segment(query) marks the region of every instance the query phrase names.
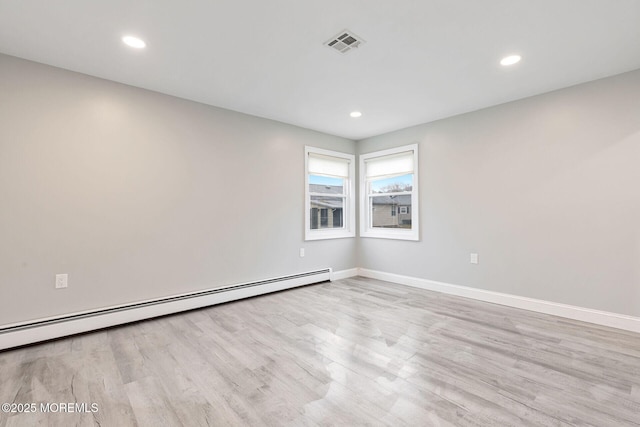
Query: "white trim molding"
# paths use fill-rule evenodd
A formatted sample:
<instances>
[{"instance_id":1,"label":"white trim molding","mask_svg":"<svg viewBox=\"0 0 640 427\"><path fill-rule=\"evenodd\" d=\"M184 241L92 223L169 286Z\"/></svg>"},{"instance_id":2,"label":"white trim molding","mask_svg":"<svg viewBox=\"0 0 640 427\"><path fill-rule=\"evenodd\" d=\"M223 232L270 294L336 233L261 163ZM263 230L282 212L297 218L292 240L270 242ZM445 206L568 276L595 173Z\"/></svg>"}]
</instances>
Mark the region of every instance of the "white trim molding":
<instances>
[{"instance_id":1,"label":"white trim molding","mask_svg":"<svg viewBox=\"0 0 640 427\"><path fill-rule=\"evenodd\" d=\"M367 269L359 268L358 272L360 276L381 280L413 287L502 305L566 318L614 328L640 333L640 318L631 316L559 303L502 293L441 282Z\"/></svg>"},{"instance_id":2,"label":"white trim molding","mask_svg":"<svg viewBox=\"0 0 640 427\"><path fill-rule=\"evenodd\" d=\"M353 277L358 276L359 270L358 268L353 268L351 269L344 270L338 271L332 271L330 280L333 281L350 278Z\"/></svg>"}]
</instances>

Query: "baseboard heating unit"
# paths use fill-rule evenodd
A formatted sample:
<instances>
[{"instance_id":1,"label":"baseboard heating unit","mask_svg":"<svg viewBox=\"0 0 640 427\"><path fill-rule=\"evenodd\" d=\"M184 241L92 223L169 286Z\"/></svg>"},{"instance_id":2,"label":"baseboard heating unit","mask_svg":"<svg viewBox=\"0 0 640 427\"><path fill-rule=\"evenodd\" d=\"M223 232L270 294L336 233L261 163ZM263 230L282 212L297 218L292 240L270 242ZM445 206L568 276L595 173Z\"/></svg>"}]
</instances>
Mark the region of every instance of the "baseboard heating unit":
<instances>
[{"instance_id":1,"label":"baseboard heating unit","mask_svg":"<svg viewBox=\"0 0 640 427\"><path fill-rule=\"evenodd\" d=\"M109 327L165 315L209 306L325 281L331 280L331 268L314 271L199 291L132 303L18 323L0 326L0 350Z\"/></svg>"}]
</instances>

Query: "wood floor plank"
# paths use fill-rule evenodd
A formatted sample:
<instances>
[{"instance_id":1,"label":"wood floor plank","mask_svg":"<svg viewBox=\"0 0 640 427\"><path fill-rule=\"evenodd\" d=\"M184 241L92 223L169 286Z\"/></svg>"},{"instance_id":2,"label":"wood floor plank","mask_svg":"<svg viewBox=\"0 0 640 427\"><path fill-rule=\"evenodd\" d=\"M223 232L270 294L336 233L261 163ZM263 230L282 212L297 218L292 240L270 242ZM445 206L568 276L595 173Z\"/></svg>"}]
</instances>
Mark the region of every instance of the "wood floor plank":
<instances>
[{"instance_id":1,"label":"wood floor plank","mask_svg":"<svg viewBox=\"0 0 640 427\"><path fill-rule=\"evenodd\" d=\"M0 352L0 403L97 403L99 412L0 413L0 427L35 425L120 426L335 426L383 425L394 426L640 426L640 334L402 286L372 279L359 277L319 284L11 350Z\"/></svg>"}]
</instances>

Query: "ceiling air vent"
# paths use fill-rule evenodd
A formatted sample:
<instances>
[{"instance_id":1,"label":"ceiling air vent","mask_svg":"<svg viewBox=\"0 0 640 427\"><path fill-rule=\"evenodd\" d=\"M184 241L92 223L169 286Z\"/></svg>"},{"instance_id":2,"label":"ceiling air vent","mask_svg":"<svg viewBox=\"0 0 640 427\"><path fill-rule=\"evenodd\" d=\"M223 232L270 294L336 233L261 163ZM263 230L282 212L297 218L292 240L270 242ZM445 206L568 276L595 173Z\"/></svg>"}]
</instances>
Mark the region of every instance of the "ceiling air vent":
<instances>
[{"instance_id":1,"label":"ceiling air vent","mask_svg":"<svg viewBox=\"0 0 640 427\"><path fill-rule=\"evenodd\" d=\"M333 37L326 42L325 45L332 48L341 53L345 53L355 48L358 48L361 44L365 42L363 39L356 35L352 32L348 30L344 30L339 33L334 37Z\"/></svg>"}]
</instances>

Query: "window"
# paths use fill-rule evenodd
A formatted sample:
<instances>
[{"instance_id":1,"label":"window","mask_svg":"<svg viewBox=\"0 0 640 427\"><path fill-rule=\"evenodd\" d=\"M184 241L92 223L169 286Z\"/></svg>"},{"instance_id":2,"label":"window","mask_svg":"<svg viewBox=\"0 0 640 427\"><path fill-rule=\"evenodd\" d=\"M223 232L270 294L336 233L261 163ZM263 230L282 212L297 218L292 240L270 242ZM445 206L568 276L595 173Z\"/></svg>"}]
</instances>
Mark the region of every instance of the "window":
<instances>
[{"instance_id":1,"label":"window","mask_svg":"<svg viewBox=\"0 0 640 427\"><path fill-rule=\"evenodd\" d=\"M370 237L411 240L419 240L418 215L418 146L417 144L366 154L360 156L360 189L361 193L360 220L360 236L365 237Z\"/></svg>"},{"instance_id":2,"label":"window","mask_svg":"<svg viewBox=\"0 0 640 427\"><path fill-rule=\"evenodd\" d=\"M312 240L349 237L355 236L355 185L354 181L355 169L355 155L336 152L309 147L305 147L305 165L306 169L305 190L305 240Z\"/></svg>"}]
</instances>

